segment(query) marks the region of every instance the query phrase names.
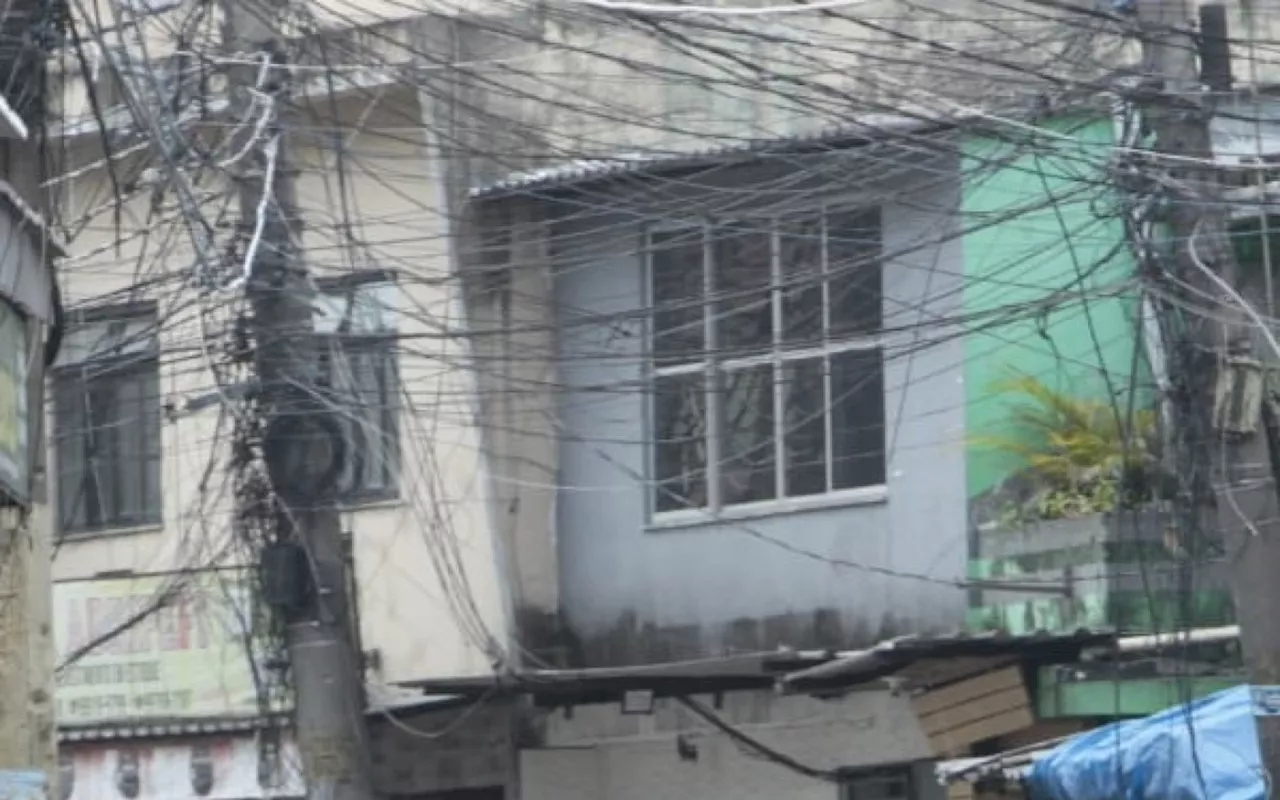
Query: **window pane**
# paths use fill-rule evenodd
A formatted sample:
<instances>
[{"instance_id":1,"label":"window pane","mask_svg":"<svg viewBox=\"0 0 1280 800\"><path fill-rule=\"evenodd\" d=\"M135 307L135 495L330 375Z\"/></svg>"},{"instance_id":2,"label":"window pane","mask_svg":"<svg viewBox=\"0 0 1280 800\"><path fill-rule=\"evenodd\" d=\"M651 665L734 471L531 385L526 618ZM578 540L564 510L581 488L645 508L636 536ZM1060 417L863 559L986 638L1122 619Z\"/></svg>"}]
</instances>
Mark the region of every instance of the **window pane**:
<instances>
[{"instance_id":1,"label":"window pane","mask_svg":"<svg viewBox=\"0 0 1280 800\"><path fill-rule=\"evenodd\" d=\"M137 524L145 518L145 494L144 477L147 473L148 449L144 438L145 394L148 388L141 380L118 380L95 388L92 393L94 422L100 447L91 462L97 485L110 488L104 493L108 499L104 505L104 523Z\"/></svg>"},{"instance_id":2,"label":"window pane","mask_svg":"<svg viewBox=\"0 0 1280 800\"><path fill-rule=\"evenodd\" d=\"M53 433L58 480L57 484L59 519L64 528L72 529L85 527L85 468L86 418L84 413L85 405L82 388L77 381L62 377L57 382L55 388L55 416Z\"/></svg>"},{"instance_id":3,"label":"window pane","mask_svg":"<svg viewBox=\"0 0 1280 800\"><path fill-rule=\"evenodd\" d=\"M706 466L707 462L705 377L700 373L656 378L654 401L655 435L655 510L662 511L703 507L707 504Z\"/></svg>"},{"instance_id":4,"label":"window pane","mask_svg":"<svg viewBox=\"0 0 1280 800\"><path fill-rule=\"evenodd\" d=\"M394 343L390 340L353 337L342 339L331 336L322 348L328 373L321 378L337 396L343 407L351 438L351 448L340 484L349 499L368 499L370 495L385 496L395 492L395 477L398 473L398 430L396 416L397 389Z\"/></svg>"},{"instance_id":5,"label":"window pane","mask_svg":"<svg viewBox=\"0 0 1280 800\"><path fill-rule=\"evenodd\" d=\"M355 396L350 418L354 424L358 451L352 454L358 465L356 491L367 492L382 488L380 479L385 465L385 441L381 427L382 417L381 410L384 404L376 362L371 353L358 351L348 353L347 365L351 368Z\"/></svg>"},{"instance_id":6,"label":"window pane","mask_svg":"<svg viewBox=\"0 0 1280 800\"><path fill-rule=\"evenodd\" d=\"M723 372L720 383L723 415L722 440L724 444L721 484L723 501L725 505L771 499L776 496L776 441L774 425L774 389L773 368L770 364Z\"/></svg>"},{"instance_id":7,"label":"window pane","mask_svg":"<svg viewBox=\"0 0 1280 800\"><path fill-rule=\"evenodd\" d=\"M396 395L394 375L394 353L389 344L380 344L361 354L361 388L366 447L361 477L363 490L371 493L388 494L394 490L394 477L398 472L398 447L395 411Z\"/></svg>"},{"instance_id":8,"label":"window pane","mask_svg":"<svg viewBox=\"0 0 1280 800\"><path fill-rule=\"evenodd\" d=\"M879 350L842 352L831 356L833 459L834 489L840 489L879 485L885 482L885 405L882 355Z\"/></svg>"},{"instance_id":9,"label":"window pane","mask_svg":"<svg viewBox=\"0 0 1280 800\"><path fill-rule=\"evenodd\" d=\"M826 468L826 434L824 376L824 358L818 358L790 361L784 366L783 391L784 424L786 448L786 492L789 497L824 493L827 487Z\"/></svg>"},{"instance_id":10,"label":"window pane","mask_svg":"<svg viewBox=\"0 0 1280 800\"><path fill-rule=\"evenodd\" d=\"M880 212L876 210L836 214L828 216L828 268L830 292L831 335L864 334L877 332L882 326L882 282Z\"/></svg>"},{"instance_id":11,"label":"window pane","mask_svg":"<svg viewBox=\"0 0 1280 800\"><path fill-rule=\"evenodd\" d=\"M379 490L385 493L393 493L397 490L400 465L400 451L398 418L399 390L396 354L393 342L388 342L376 352L376 376L378 380L378 403L381 444L381 468L378 480Z\"/></svg>"},{"instance_id":12,"label":"window pane","mask_svg":"<svg viewBox=\"0 0 1280 800\"><path fill-rule=\"evenodd\" d=\"M145 522L160 522L163 517L163 507L161 485L163 444L162 431L161 394L158 365L153 365L143 371L146 389L144 393L140 435L144 442L141 480L143 485L143 517Z\"/></svg>"},{"instance_id":13,"label":"window pane","mask_svg":"<svg viewBox=\"0 0 1280 800\"><path fill-rule=\"evenodd\" d=\"M128 369L97 363L74 369L57 379L55 410L55 433L59 475L58 500L60 523L69 530L137 525L158 521L161 517L160 410L157 365L151 361ZM112 376L85 380L85 374Z\"/></svg>"},{"instance_id":14,"label":"window pane","mask_svg":"<svg viewBox=\"0 0 1280 800\"><path fill-rule=\"evenodd\" d=\"M716 300L717 350L720 357L727 359L760 354L769 350L772 344L773 324L770 287L771 281L771 237L762 223L755 228L742 227L717 232L714 251L713 274Z\"/></svg>"},{"instance_id":15,"label":"window pane","mask_svg":"<svg viewBox=\"0 0 1280 800\"><path fill-rule=\"evenodd\" d=\"M872 777L856 778L846 785L845 800L890 800L894 798L903 798L908 796L909 779L904 776L885 775Z\"/></svg>"},{"instance_id":16,"label":"window pane","mask_svg":"<svg viewBox=\"0 0 1280 800\"><path fill-rule=\"evenodd\" d=\"M703 240L701 228L683 231L653 234L651 241L651 257L653 309L653 351L656 364L665 364L685 362L701 358L705 350L703 303Z\"/></svg>"},{"instance_id":17,"label":"window pane","mask_svg":"<svg viewBox=\"0 0 1280 800\"><path fill-rule=\"evenodd\" d=\"M783 311L783 342L792 345L815 345L820 343L823 322L821 274L822 254L822 230L820 217L790 219L780 225L780 263L784 288Z\"/></svg>"},{"instance_id":18,"label":"window pane","mask_svg":"<svg viewBox=\"0 0 1280 800\"><path fill-rule=\"evenodd\" d=\"M162 425L156 318L152 314L129 311L124 315L73 327L67 335L71 346L62 350L54 380L54 431L58 476L58 510L61 527L69 531L122 527L159 522L162 518Z\"/></svg>"}]
</instances>

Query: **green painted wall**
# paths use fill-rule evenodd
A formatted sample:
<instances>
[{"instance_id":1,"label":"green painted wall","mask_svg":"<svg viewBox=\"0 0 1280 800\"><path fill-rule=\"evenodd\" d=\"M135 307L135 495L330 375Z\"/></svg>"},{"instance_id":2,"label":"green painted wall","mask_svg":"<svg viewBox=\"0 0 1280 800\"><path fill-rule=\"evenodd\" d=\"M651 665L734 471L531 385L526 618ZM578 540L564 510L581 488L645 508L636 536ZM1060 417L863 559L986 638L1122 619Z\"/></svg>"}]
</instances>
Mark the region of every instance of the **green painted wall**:
<instances>
[{"instance_id":1,"label":"green painted wall","mask_svg":"<svg viewBox=\"0 0 1280 800\"><path fill-rule=\"evenodd\" d=\"M1038 674L1036 698L1036 714L1041 719L1068 718L1141 717L1156 713L1187 701L1240 685L1245 682L1245 675L1169 676L1140 679L1064 681L1061 667L1043 667Z\"/></svg>"},{"instance_id":2,"label":"green painted wall","mask_svg":"<svg viewBox=\"0 0 1280 800\"><path fill-rule=\"evenodd\" d=\"M963 201L965 284L963 302L969 331L965 339L967 434L970 439L1000 431L1011 399L993 390L992 383L1013 371L1035 375L1050 386L1094 397L1105 397L1109 390L1128 390L1137 352L1139 376L1149 375L1137 325L1137 300L1132 288L1134 264L1117 206L1108 192L1106 170L1113 140L1111 120L1076 118L1046 122L1032 143L1026 130L1009 128L1010 141L978 137L965 144ZM983 493L1018 467L1008 456L971 443L967 447L967 479L970 498ZM1053 306L1048 312L1036 313L1036 306ZM1091 295L1079 300L1082 288Z\"/></svg>"}]
</instances>

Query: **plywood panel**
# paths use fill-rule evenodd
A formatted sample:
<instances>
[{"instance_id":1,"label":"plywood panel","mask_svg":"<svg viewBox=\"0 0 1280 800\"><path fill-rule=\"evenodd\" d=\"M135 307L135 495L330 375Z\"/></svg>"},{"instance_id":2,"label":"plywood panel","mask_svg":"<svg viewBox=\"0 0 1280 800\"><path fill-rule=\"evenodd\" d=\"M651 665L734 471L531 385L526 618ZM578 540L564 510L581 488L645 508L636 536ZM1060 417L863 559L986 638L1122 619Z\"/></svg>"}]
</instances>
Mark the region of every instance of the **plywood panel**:
<instances>
[{"instance_id":1,"label":"plywood panel","mask_svg":"<svg viewBox=\"0 0 1280 800\"><path fill-rule=\"evenodd\" d=\"M967 725L931 736L930 741L937 753L949 755L961 753L974 743L1027 727L1034 723L1034 718L1028 705L994 714L975 721Z\"/></svg>"},{"instance_id":2,"label":"plywood panel","mask_svg":"<svg viewBox=\"0 0 1280 800\"><path fill-rule=\"evenodd\" d=\"M1018 666L992 672L921 695L912 701L923 731L928 737L936 755L952 755L964 752L975 742L1019 731L1035 724L1029 695Z\"/></svg>"},{"instance_id":3,"label":"plywood panel","mask_svg":"<svg viewBox=\"0 0 1280 800\"><path fill-rule=\"evenodd\" d=\"M989 694L993 694L1011 687L1024 685L1020 668L1014 666L987 673L918 696L913 702L916 713L922 717L948 707L958 705Z\"/></svg>"}]
</instances>

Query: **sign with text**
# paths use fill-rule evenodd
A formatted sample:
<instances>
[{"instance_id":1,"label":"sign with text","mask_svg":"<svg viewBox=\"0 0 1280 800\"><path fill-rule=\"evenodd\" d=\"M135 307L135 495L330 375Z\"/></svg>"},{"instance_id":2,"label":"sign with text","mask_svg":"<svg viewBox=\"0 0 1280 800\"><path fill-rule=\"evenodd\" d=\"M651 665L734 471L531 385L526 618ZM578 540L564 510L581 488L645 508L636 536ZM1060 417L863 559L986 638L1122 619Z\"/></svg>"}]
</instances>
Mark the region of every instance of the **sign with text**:
<instances>
[{"instance_id":1,"label":"sign with text","mask_svg":"<svg viewBox=\"0 0 1280 800\"><path fill-rule=\"evenodd\" d=\"M56 695L58 724L71 725L126 720L255 715L259 710L246 633L251 617L244 571L217 570L185 575L173 574L59 582L54 585L54 620L59 669Z\"/></svg>"}]
</instances>

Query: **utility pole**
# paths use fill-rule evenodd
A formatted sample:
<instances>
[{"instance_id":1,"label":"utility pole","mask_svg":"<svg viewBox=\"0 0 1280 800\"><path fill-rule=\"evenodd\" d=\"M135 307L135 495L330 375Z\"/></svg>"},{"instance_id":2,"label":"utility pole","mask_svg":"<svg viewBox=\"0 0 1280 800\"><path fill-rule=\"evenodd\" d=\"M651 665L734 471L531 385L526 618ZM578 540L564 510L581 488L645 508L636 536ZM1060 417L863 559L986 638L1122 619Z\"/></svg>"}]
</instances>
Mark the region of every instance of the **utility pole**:
<instances>
[{"instance_id":1,"label":"utility pole","mask_svg":"<svg viewBox=\"0 0 1280 800\"><path fill-rule=\"evenodd\" d=\"M1229 89L1229 65L1212 46L1204 48L1203 69L1197 64L1198 38L1229 41L1222 30L1201 38L1193 34L1194 4L1185 0L1137 0L1134 4L1143 45L1145 85L1140 91L1144 122L1155 138L1155 158L1169 194L1165 217L1176 255L1166 268L1205 296L1218 299L1213 320L1186 313L1187 341L1166 344L1180 353L1169 367L1179 409L1175 434L1182 445L1179 468L1195 473L1181 524L1194 526L1193 536L1211 516L1223 538L1248 677L1257 695L1280 698L1280 518L1274 458L1279 450L1268 375L1280 361L1276 339L1256 310L1269 308L1258 277L1241 270L1229 237L1229 209L1223 198L1222 172L1214 166L1210 124L1214 104L1205 79L1218 91ZM1272 798L1280 779L1280 715L1255 709L1260 751Z\"/></svg>"},{"instance_id":2,"label":"utility pole","mask_svg":"<svg viewBox=\"0 0 1280 800\"><path fill-rule=\"evenodd\" d=\"M319 348L315 331L314 293L301 247L301 223L296 203L296 171L290 157L289 138L291 117L290 78L282 37L289 28L287 0L225 0L224 41L237 64L229 71L233 105L239 120L252 119L266 108L270 116L266 125L246 124L245 134L260 137L251 144L253 163L238 175L251 313L250 330L258 379L257 407L264 416L263 455L273 495L274 543L264 551L261 572L273 605L283 618L295 699L296 737L310 797L319 800L371 800L373 793L365 714L361 659L354 650L343 538L335 494L345 452L338 416L319 394L317 378Z\"/></svg>"}]
</instances>

